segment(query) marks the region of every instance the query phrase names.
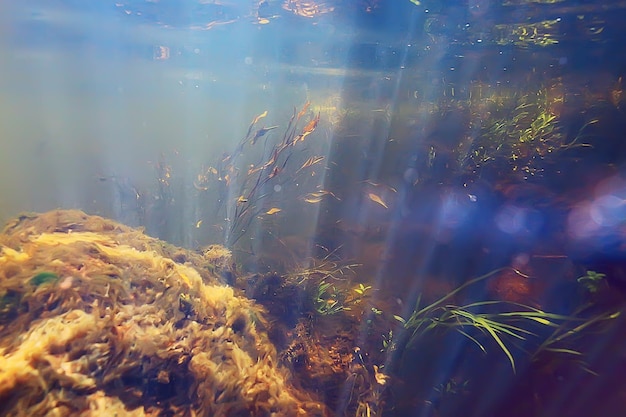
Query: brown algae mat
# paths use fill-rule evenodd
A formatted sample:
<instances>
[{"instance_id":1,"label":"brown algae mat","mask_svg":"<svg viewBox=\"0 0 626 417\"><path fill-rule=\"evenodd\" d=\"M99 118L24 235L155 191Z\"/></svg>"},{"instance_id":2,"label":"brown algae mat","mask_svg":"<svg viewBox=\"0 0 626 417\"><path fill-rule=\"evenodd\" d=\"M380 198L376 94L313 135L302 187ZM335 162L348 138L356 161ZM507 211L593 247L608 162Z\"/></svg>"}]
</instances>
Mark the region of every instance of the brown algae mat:
<instances>
[{"instance_id":1,"label":"brown algae mat","mask_svg":"<svg viewBox=\"0 0 626 417\"><path fill-rule=\"evenodd\" d=\"M212 246L202 253L181 249L116 222L74 210L57 210L43 214L23 215L8 223L0 237L0 415L15 416L154 416L321 416L327 414L324 406L291 384L289 371L279 365L276 349L268 340L263 309L221 282L220 275L227 271L231 263L229 251L219 246Z\"/></svg>"}]
</instances>

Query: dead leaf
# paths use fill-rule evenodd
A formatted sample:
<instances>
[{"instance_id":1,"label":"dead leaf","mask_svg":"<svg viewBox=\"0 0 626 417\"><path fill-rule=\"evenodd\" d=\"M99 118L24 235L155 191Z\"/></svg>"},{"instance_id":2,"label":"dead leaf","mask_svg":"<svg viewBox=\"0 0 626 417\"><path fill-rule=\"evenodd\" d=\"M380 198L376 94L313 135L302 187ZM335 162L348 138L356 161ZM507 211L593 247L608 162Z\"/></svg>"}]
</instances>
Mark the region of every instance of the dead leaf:
<instances>
[{"instance_id":1,"label":"dead leaf","mask_svg":"<svg viewBox=\"0 0 626 417\"><path fill-rule=\"evenodd\" d=\"M366 180L362 182L376 188L382 187L395 193L398 191L393 187L386 185L378 183L376 183L370 180Z\"/></svg>"},{"instance_id":2,"label":"dead leaf","mask_svg":"<svg viewBox=\"0 0 626 417\"><path fill-rule=\"evenodd\" d=\"M268 179L270 179L274 177L279 174L281 170L276 166L275 166L268 176Z\"/></svg>"},{"instance_id":3,"label":"dead leaf","mask_svg":"<svg viewBox=\"0 0 626 417\"><path fill-rule=\"evenodd\" d=\"M375 202L380 205L386 209L388 209L388 206L378 195L371 193L368 194L369 199Z\"/></svg>"},{"instance_id":4,"label":"dead leaf","mask_svg":"<svg viewBox=\"0 0 626 417\"><path fill-rule=\"evenodd\" d=\"M271 208L265 213L268 215L276 214L277 213L283 211L279 208Z\"/></svg>"},{"instance_id":5,"label":"dead leaf","mask_svg":"<svg viewBox=\"0 0 626 417\"><path fill-rule=\"evenodd\" d=\"M251 124L253 125L257 123L258 121L267 116L268 112L267 110L262 113L254 118Z\"/></svg>"},{"instance_id":6,"label":"dead leaf","mask_svg":"<svg viewBox=\"0 0 626 417\"><path fill-rule=\"evenodd\" d=\"M302 133L296 137L293 143L295 144L299 141L304 141L304 140L308 135L314 131L317 126L320 119L320 115L318 112L318 115L309 122L303 129Z\"/></svg>"},{"instance_id":7,"label":"dead leaf","mask_svg":"<svg viewBox=\"0 0 626 417\"><path fill-rule=\"evenodd\" d=\"M308 203L318 203L322 201L323 197L329 195L336 199L336 200L340 201L340 198L339 198L333 193L329 191L325 190L321 190L319 191L306 194L305 196L301 198L304 201Z\"/></svg>"},{"instance_id":8,"label":"dead leaf","mask_svg":"<svg viewBox=\"0 0 626 417\"><path fill-rule=\"evenodd\" d=\"M312 156L299 168L297 172L298 172L306 168L318 163L324 159L324 156Z\"/></svg>"},{"instance_id":9,"label":"dead leaf","mask_svg":"<svg viewBox=\"0 0 626 417\"><path fill-rule=\"evenodd\" d=\"M297 118L298 119L299 119L305 114L308 109L310 105L310 102L307 101L304 105L300 112L298 113Z\"/></svg>"},{"instance_id":10,"label":"dead leaf","mask_svg":"<svg viewBox=\"0 0 626 417\"><path fill-rule=\"evenodd\" d=\"M376 382L381 385L385 385L387 381L389 378L389 376L384 374L380 372L378 366L374 365L373 368L374 368L375 378Z\"/></svg>"},{"instance_id":11,"label":"dead leaf","mask_svg":"<svg viewBox=\"0 0 626 417\"><path fill-rule=\"evenodd\" d=\"M318 123L320 119L320 113L317 113L319 114L315 117L306 125L305 126L303 130L303 134L306 133L310 133L316 128Z\"/></svg>"}]
</instances>

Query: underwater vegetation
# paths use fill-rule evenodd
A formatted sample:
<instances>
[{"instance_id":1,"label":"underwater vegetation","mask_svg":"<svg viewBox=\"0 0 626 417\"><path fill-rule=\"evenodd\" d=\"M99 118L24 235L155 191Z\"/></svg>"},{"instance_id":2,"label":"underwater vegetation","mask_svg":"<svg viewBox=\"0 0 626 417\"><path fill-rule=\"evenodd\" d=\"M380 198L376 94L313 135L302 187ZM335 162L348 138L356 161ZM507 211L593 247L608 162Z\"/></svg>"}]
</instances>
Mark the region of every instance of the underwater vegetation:
<instances>
[{"instance_id":1,"label":"underwater vegetation","mask_svg":"<svg viewBox=\"0 0 626 417\"><path fill-rule=\"evenodd\" d=\"M109 212L117 221L70 210L23 214L9 222L0 236L0 416L73 415L201 416L494 417L621 415L626 398L623 319L626 302L623 159L626 154L623 82L618 70L586 77L558 75L570 56L557 57L564 25L592 37L583 47L594 48L605 23L571 11L569 18L532 19L516 14L504 23L475 25L482 8L526 4L533 8L559 1L463 2L463 24L454 24L442 2L403 0L417 15L425 40L409 44L401 72L387 71L401 54L376 39L362 47L389 65L378 75L319 64L310 73L354 75L359 87L340 93L306 87L306 98L284 114L263 105L249 109L241 134L218 150L187 160L176 153L162 152L152 164L154 177L148 185L105 173L96 182L115 191ZM326 27L316 18L359 8L363 19L383 1L333 2L288 0L254 2L251 13L241 5L197 2L208 21L193 30L208 30L249 18L261 30L282 20L304 18L343 37L341 18ZM415 64L444 51L446 75ZM481 55L483 44L498 48L498 71ZM158 45L154 58L161 64L178 56L174 49ZM149 10L159 2L117 3L135 18L134 6ZM302 38L289 45L303 53L316 48ZM549 63L527 69L530 55ZM475 80L458 82L479 67ZM176 22L158 22L180 28L186 22ZM499 74L501 61L511 72ZM562 10L584 6L565 4Z\"/></svg>"},{"instance_id":2,"label":"underwater vegetation","mask_svg":"<svg viewBox=\"0 0 626 417\"><path fill-rule=\"evenodd\" d=\"M620 328L625 297L609 270L575 254L586 242L571 238L562 219L540 227L523 223L553 210L566 216L576 204L580 188L561 188L561 167L574 166L603 143L599 133L606 121L592 108L572 124L568 118L586 100L569 102L560 83L530 91L495 90L479 84L464 97L454 96L435 105L374 110L356 106L349 112L308 102L293 111L283 128L266 110L253 117L242 139L228 152L212 156L191 178L180 176L164 153L155 165L155 187L127 193L150 235L179 237L192 230L194 251L148 236L143 230L73 210L23 215L9 222L0 236L0 415L109 415L113 410L127 415L308 416L502 415L538 415L551 403L558 381L601 378L607 367L599 366L596 343ZM458 120L481 120L472 137L450 135L443 146L434 133L386 141L402 158L383 163L378 171L352 172L355 158L371 158L352 131L405 120L408 114L417 119L427 114L437 123L452 114ZM181 189L193 197L193 225L180 222L185 210ZM620 112L619 82L601 104ZM332 130L346 135L331 143L327 121L333 111L341 113L331 124ZM495 391L495 399L483 397L484 389Z\"/></svg>"},{"instance_id":3,"label":"underwater vegetation","mask_svg":"<svg viewBox=\"0 0 626 417\"><path fill-rule=\"evenodd\" d=\"M559 85L521 92L475 86L473 93L431 106L380 111L355 106L350 113L309 103L294 109L283 128L264 111L254 117L235 148L208 161L190 178L180 177L164 153L155 165L155 187L127 193L146 221L147 232L167 238L193 230L195 250L181 248L114 221L76 211L25 214L9 222L0 238L0 412L7 415L110 413L112 409L127 415L352 416L458 415L474 404L468 415L539 415L550 403L557 381L603 377L594 345L606 335L615 334L623 318L624 295L609 270L576 255L580 243L567 234L565 220L544 227L508 225L552 210L566 215L576 203L579 188L561 188L559 166L575 164L602 144L598 129L605 123L599 112L590 110L571 127L566 116L575 113ZM351 132L365 124L392 124L409 112L418 119L423 111L438 122L451 114L482 118L471 142L466 136L447 138L445 147L431 135L417 136L418 152L404 150L409 141L400 136L386 145L399 148L403 163L393 160L377 172L354 173L349 159L369 154L351 152L360 142ZM192 225L180 223L181 190L191 191L196 209ZM331 145L323 112L341 112L331 127L347 135ZM616 108L616 92L608 92L602 105ZM496 399L482 396L485 386L497 393Z\"/></svg>"},{"instance_id":4,"label":"underwater vegetation","mask_svg":"<svg viewBox=\"0 0 626 417\"><path fill-rule=\"evenodd\" d=\"M626 413L626 189L624 0L606 2L551 0L328 0L47 2L34 0L1 5L3 72L2 130L15 147L3 146L1 168L30 174L4 177L1 190L13 190L34 207L82 207L15 216L0 232L0 416L329 417L623 417ZM72 165L81 173L81 190L72 189ZM17 203L4 194L0 215Z\"/></svg>"},{"instance_id":5,"label":"underwater vegetation","mask_svg":"<svg viewBox=\"0 0 626 417\"><path fill-rule=\"evenodd\" d=\"M306 103L300 111L295 109L280 139L268 141L269 134L280 126L265 127L261 124L268 112L263 112L253 119L244 138L238 144L232 153L224 153L217 163L202 169L193 181L193 186L198 195L198 199L211 198L217 194L214 210L205 212L209 219L227 219L224 223L216 225L223 233L223 241L230 247L234 247L243 236L249 235L254 221L269 219L273 216L280 215L283 210L274 197L293 192L294 187L310 191L306 194L294 193L301 202L308 204L318 203L333 194L322 189L319 184L319 167L324 165L325 155L307 155L314 147L306 147L305 141L317 128L320 118L319 114L310 117L306 123L301 122L307 116L310 103ZM247 159L249 147L264 146L260 161L251 161ZM160 183L167 183L167 168L162 168L159 174ZM205 220L201 219L195 224L198 229ZM166 190L162 190L167 202Z\"/></svg>"},{"instance_id":6,"label":"underwater vegetation","mask_svg":"<svg viewBox=\"0 0 626 417\"><path fill-rule=\"evenodd\" d=\"M279 365L276 351L267 339L262 308L222 284L219 274L226 249L216 256L217 247L205 254L193 253L146 236L142 232L99 217L88 216L78 211L55 211L40 215L22 216L5 229L1 236L0 337L0 411L2 415L137 415L324 415L324 406L288 382L288 371ZM44 265L52 272L36 272Z\"/></svg>"},{"instance_id":7,"label":"underwater vegetation","mask_svg":"<svg viewBox=\"0 0 626 417\"><path fill-rule=\"evenodd\" d=\"M581 290L580 304L569 314L554 313L520 303L499 300L463 301L470 289L511 268L498 269L468 281L432 302L423 302L421 294L407 319L397 314L397 306L388 303L375 286L358 282L358 265L343 263L331 254L306 268L295 269L289 274L238 274L232 287L223 285L224 277L233 272L230 251L215 245L200 253L178 248L115 222L76 211L55 211L39 215L25 215L8 224L0 238L2 282L0 289L0 395L3 415L26 415L53 413L76 416L88 409L94 415L108 415L112 411L132 415L320 415L403 415L408 405L393 399L407 389L401 382L409 371L420 377L421 360L432 348L443 349L451 331L463 335L478 352L495 359L498 351L508 362L512 376L523 368L564 362L592 374L579 341L607 330L622 313L617 307L599 306L598 294L607 289L603 274L590 270L576 280ZM432 385L423 406L445 414L447 406L475 391L471 372ZM512 273L529 278L515 269Z\"/></svg>"},{"instance_id":8,"label":"underwater vegetation","mask_svg":"<svg viewBox=\"0 0 626 417\"><path fill-rule=\"evenodd\" d=\"M581 306L570 316L552 313L527 305L505 301L496 300L480 301L458 306L453 301L456 295L472 285L485 280L502 271L496 270L487 274L468 281L433 303L422 306L419 297L415 308L408 320L398 316L394 317L402 323L405 329L409 331L408 345L431 332L455 330L475 344L482 351L486 353L485 345L472 335L476 333L490 338L506 356L514 373L515 371L515 360L504 339L508 337L512 340L525 341L527 337L537 337L548 330L552 333L542 341L534 352L530 351L531 360L545 352L560 353L577 357L583 356L581 352L565 347L559 347L559 343L569 338L575 339L585 329L600 322L619 318L621 311L605 312L597 315L585 316L584 312L592 306L590 304ZM583 282L588 291L595 292L602 277L593 271L588 271L587 276L579 278L579 282ZM513 272L522 275L518 270Z\"/></svg>"}]
</instances>

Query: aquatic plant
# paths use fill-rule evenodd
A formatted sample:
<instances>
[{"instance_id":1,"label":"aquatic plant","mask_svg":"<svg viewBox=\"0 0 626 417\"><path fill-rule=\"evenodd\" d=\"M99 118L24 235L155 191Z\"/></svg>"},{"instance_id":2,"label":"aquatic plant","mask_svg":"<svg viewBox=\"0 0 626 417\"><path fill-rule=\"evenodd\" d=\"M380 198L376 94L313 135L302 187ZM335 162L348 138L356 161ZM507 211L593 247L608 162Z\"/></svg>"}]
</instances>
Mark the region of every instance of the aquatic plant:
<instances>
[{"instance_id":1,"label":"aquatic plant","mask_svg":"<svg viewBox=\"0 0 626 417\"><path fill-rule=\"evenodd\" d=\"M373 287L369 285L365 285L361 283L359 283L357 287L353 289L359 296L365 296L368 291Z\"/></svg>"},{"instance_id":2,"label":"aquatic plant","mask_svg":"<svg viewBox=\"0 0 626 417\"><path fill-rule=\"evenodd\" d=\"M225 153L217 160L209 161L201 169L192 183L202 207L196 227L200 228L204 224L211 224L222 232L225 246L232 249L261 221L267 235L272 238L279 236L271 233L274 218L289 216L294 212L285 209L301 203L312 204L319 203L329 196L336 197L330 192L323 190L320 183L321 175L318 169L326 159L321 150L325 145L323 141L308 142L320 122L320 114L312 113L309 101L299 110L295 108L282 134L274 134L279 125L267 126L261 125L269 112L265 111L253 118L245 135L230 153ZM239 245L238 250L252 251Z\"/></svg>"},{"instance_id":3,"label":"aquatic plant","mask_svg":"<svg viewBox=\"0 0 626 417\"><path fill-rule=\"evenodd\" d=\"M443 396L455 395L467 393L470 382L469 380L460 381L454 378L450 378L447 382L440 384L434 388L436 392L440 393Z\"/></svg>"},{"instance_id":4,"label":"aquatic plant","mask_svg":"<svg viewBox=\"0 0 626 417\"><path fill-rule=\"evenodd\" d=\"M484 345L476 336L472 335L471 330L478 330L482 333L488 335L500 348L507 357L514 372L515 370L515 361L509 346L505 341L505 335L524 341L526 337L534 333L521 326L510 323L528 320L548 326L556 326L550 319L559 318L538 310L501 312L493 313L484 313L472 311L477 308L504 304L499 301L485 301L460 306L453 304L432 304L417 311L406 321L405 326L412 331L412 340L432 330L454 329L477 345L483 352L488 353ZM527 306L520 306L526 308L531 308Z\"/></svg>"},{"instance_id":5,"label":"aquatic plant","mask_svg":"<svg viewBox=\"0 0 626 417\"><path fill-rule=\"evenodd\" d=\"M604 274L589 270L585 275L578 278L577 280L588 292L593 294L598 292L601 285L606 285L605 279L606 275Z\"/></svg>"},{"instance_id":6,"label":"aquatic plant","mask_svg":"<svg viewBox=\"0 0 626 417\"><path fill-rule=\"evenodd\" d=\"M531 360L537 362L545 358L547 354L556 354L560 356L560 360L571 361L590 374L597 375L588 365L584 358L583 352L577 349L584 337L602 330L602 328L621 316L622 311L600 306L596 297L602 284L606 286L605 275L594 271L588 271L585 276L578 278L578 282L582 284L592 297L586 302L579 306L571 315L560 322L558 326L554 327L553 331L543 339L538 347L532 352Z\"/></svg>"},{"instance_id":7,"label":"aquatic plant","mask_svg":"<svg viewBox=\"0 0 626 417\"><path fill-rule=\"evenodd\" d=\"M534 92L520 94L515 93L508 97L488 97L484 101L493 112L493 116L481 129L480 133L467 149L463 149L465 144L459 144L459 164L472 171L490 165L495 165L499 170L520 173L526 177L542 175L557 153L579 147L591 147L582 141L584 131L591 125L597 123L598 119L588 120L579 130L574 138L568 140L561 123L558 110L564 101L562 87L557 84L541 88ZM478 100L476 109L482 108Z\"/></svg>"},{"instance_id":8,"label":"aquatic plant","mask_svg":"<svg viewBox=\"0 0 626 417\"><path fill-rule=\"evenodd\" d=\"M272 195L273 186L267 189L266 185L277 182L277 177L284 177L284 172L292 168L294 175L290 175L288 179L295 182L297 174L324 159L312 157L308 159L299 167L292 167L288 165L293 158L294 148L297 144L304 141L309 135L315 131L320 119L319 114L310 119L304 127L299 130L298 125L302 118L307 114L309 102L298 112L294 107L294 112L284 132L281 140L271 146L270 152L265 155L260 163L251 165L244 171L237 168L238 160L246 147L255 145L260 138L265 137L267 133L278 126L273 126L269 128L257 127L259 122L267 115L266 111L254 118L249 127L246 135L232 154L224 157L221 162L224 175L220 175L227 187L239 188L239 194L230 202L232 215L228 216L227 234L227 247L235 245L240 238L245 235L253 220L258 216L276 214L282 210L277 207L268 208L260 203Z\"/></svg>"},{"instance_id":9,"label":"aquatic plant","mask_svg":"<svg viewBox=\"0 0 626 417\"><path fill-rule=\"evenodd\" d=\"M559 25L562 19L553 19L534 23L512 24L500 24L494 26L493 31L496 45L513 45L524 48L532 46L539 46L543 47L556 44L559 42L557 38L559 34Z\"/></svg>"},{"instance_id":10,"label":"aquatic plant","mask_svg":"<svg viewBox=\"0 0 626 417\"><path fill-rule=\"evenodd\" d=\"M395 343L393 337L393 331L391 328L386 334L382 334L382 349L379 351L384 352L394 349Z\"/></svg>"},{"instance_id":11,"label":"aquatic plant","mask_svg":"<svg viewBox=\"0 0 626 417\"><path fill-rule=\"evenodd\" d=\"M493 341L506 356L513 371L516 372L516 363L511 349L512 341L524 341L531 337L537 337L547 329L553 329L552 333L542 341L531 355L533 359L543 352L549 352L581 356L581 352L560 346L560 343L569 338L573 338L595 324L619 317L619 312L605 312L586 317L580 315L584 308L569 316L547 312L525 304L495 300L481 301L460 305L454 303L453 297L470 286L487 279L507 268L501 268L471 280L430 304L421 307L421 297L418 298L414 311L407 320L399 316L394 316L410 333L407 346L431 332L453 330L459 333L479 347L482 352L487 353L484 343L478 338L482 335ZM518 274L523 275L520 271L514 270Z\"/></svg>"},{"instance_id":12,"label":"aquatic plant","mask_svg":"<svg viewBox=\"0 0 626 417\"><path fill-rule=\"evenodd\" d=\"M338 281L343 281L347 280L351 277L355 276L355 268L361 264L351 263L345 263L335 258L335 251L332 251L320 259L313 258L306 261L309 265L305 267L295 268L291 272L287 274L288 278L295 281L301 285L311 278L323 280L330 279Z\"/></svg>"},{"instance_id":13,"label":"aquatic plant","mask_svg":"<svg viewBox=\"0 0 626 417\"><path fill-rule=\"evenodd\" d=\"M321 281L318 286L314 302L315 310L322 315L331 315L350 309L344 305L345 297L345 293L340 290L335 286L325 281Z\"/></svg>"},{"instance_id":14,"label":"aquatic plant","mask_svg":"<svg viewBox=\"0 0 626 417\"><path fill-rule=\"evenodd\" d=\"M374 288L370 285L365 285L362 283L358 283L347 296L347 302L355 305L359 304L370 297L372 288ZM375 315L381 315L382 311L372 306L369 310Z\"/></svg>"}]
</instances>

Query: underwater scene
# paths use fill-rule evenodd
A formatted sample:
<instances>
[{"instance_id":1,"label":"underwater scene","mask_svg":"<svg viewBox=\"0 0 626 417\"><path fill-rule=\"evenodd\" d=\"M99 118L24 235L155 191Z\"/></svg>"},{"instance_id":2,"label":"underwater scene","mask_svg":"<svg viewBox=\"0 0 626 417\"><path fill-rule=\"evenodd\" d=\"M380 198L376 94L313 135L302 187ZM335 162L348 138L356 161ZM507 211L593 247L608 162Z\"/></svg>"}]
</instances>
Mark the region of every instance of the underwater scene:
<instances>
[{"instance_id":1,"label":"underwater scene","mask_svg":"<svg viewBox=\"0 0 626 417\"><path fill-rule=\"evenodd\" d=\"M626 216L626 1L554 0L27 0L0 2L0 416L414 417L626 417Z\"/></svg>"}]
</instances>

